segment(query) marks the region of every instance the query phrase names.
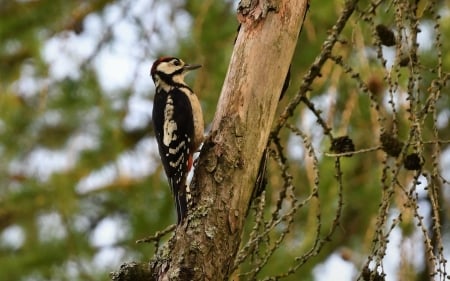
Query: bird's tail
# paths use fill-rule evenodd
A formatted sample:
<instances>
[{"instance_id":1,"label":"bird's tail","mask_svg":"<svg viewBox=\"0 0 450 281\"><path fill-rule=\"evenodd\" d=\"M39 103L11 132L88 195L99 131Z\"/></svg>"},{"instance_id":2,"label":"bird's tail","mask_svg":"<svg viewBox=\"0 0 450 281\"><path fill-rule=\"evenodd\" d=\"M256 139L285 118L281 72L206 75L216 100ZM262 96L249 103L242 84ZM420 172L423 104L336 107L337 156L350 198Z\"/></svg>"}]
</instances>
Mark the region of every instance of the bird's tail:
<instances>
[{"instance_id":1,"label":"bird's tail","mask_svg":"<svg viewBox=\"0 0 450 281\"><path fill-rule=\"evenodd\" d=\"M177 214L177 224L181 224L184 219L187 215L187 201L186 190L186 186L184 185L185 186L181 186L176 190L174 190L174 197Z\"/></svg>"},{"instance_id":2,"label":"bird's tail","mask_svg":"<svg viewBox=\"0 0 450 281\"><path fill-rule=\"evenodd\" d=\"M189 170L185 171L186 170L177 170L176 173L168 177L169 178L169 182L172 192L174 198L177 215L177 224L180 225L185 217L187 216L187 212L188 208L187 203L187 175ZM188 164L189 166L189 161Z\"/></svg>"}]
</instances>

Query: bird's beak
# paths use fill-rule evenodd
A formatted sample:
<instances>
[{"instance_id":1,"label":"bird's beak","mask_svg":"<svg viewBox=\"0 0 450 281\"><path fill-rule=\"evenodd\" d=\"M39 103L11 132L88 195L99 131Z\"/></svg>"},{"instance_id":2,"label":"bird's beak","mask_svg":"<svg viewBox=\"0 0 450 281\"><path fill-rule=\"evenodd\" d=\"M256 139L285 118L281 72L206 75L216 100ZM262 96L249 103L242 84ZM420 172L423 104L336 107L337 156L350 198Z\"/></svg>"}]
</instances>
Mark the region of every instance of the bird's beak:
<instances>
[{"instance_id":1,"label":"bird's beak","mask_svg":"<svg viewBox=\"0 0 450 281\"><path fill-rule=\"evenodd\" d=\"M183 68L186 71L194 70L199 68L203 65L197 64L185 64Z\"/></svg>"}]
</instances>

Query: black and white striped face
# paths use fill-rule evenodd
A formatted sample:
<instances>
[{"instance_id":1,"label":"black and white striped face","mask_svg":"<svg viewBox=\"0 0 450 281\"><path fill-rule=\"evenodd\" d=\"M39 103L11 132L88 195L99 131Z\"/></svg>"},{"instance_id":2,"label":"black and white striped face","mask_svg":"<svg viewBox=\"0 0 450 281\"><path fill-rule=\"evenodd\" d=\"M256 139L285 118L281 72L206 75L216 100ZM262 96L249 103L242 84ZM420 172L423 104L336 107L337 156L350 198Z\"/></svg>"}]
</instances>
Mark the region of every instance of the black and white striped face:
<instances>
[{"instance_id":1,"label":"black and white striped face","mask_svg":"<svg viewBox=\"0 0 450 281\"><path fill-rule=\"evenodd\" d=\"M199 65L190 65L186 63L180 59L173 57L162 57L154 62L151 69L151 75L156 87L161 87L167 90L167 88L175 85L180 84L185 85L184 78L185 74L189 71L202 67Z\"/></svg>"}]
</instances>

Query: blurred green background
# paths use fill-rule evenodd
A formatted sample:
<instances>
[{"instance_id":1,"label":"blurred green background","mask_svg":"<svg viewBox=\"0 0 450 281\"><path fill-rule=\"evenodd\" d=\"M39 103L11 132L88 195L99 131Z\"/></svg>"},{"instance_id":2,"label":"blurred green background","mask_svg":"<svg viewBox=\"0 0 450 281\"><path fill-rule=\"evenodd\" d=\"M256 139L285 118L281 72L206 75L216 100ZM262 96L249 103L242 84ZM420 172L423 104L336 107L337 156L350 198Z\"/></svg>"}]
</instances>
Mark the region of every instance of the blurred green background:
<instances>
[{"instance_id":1,"label":"blurred green background","mask_svg":"<svg viewBox=\"0 0 450 281\"><path fill-rule=\"evenodd\" d=\"M153 256L155 245L134 242L176 222L173 203L157 151L151 124L151 112L154 87L148 72L152 63L160 55L178 56L187 62L203 64L203 68L187 80L202 101L206 124L212 121L238 27L236 16L237 1L126 0L118 1L0 1L0 196L0 281L71 280L109 280L108 273L128 261L147 261ZM444 75L450 68L450 13L448 1L398 1L365 1L359 2L333 50L333 56L321 69L322 76L314 80L308 98L317 108L335 136L349 135L358 149L378 147L380 131L389 131L409 145L404 153L418 152L425 162L419 175L401 168L400 160L388 157L380 150L341 159L342 185L337 184L334 158L325 155L331 145L309 107L300 104L289 122L308 137L317 161L309 153L303 139L285 128L280 133L294 187L282 201L282 208L290 209L295 200L307 202L295 214L293 223L284 222L271 230L233 276L233 280L247 280L258 264L263 268L254 278L258 279L284 273L301 262L296 257L303 256L332 229L336 213L342 208L340 224L318 253L313 252L305 264L288 274L286 280L354 280L369 257L385 257L387 280L421 280L426 271L423 229L430 230L435 223L427 188L439 191L440 237L433 236L433 242L446 241L435 255L448 256L450 185L445 179L450 179L450 98ZM279 108L280 114L299 90L303 76L320 52L322 44L344 8L344 1L312 1L291 66L291 85ZM276 161L270 161L264 216L268 222L276 211L284 212L277 203L284 186ZM382 47L375 31L375 24L384 24L404 39L396 47ZM418 57L407 56L412 45L414 14L420 27ZM380 246L375 240L378 225L384 227L392 242ZM254 217L251 213L243 242L251 235ZM429 103L429 114L420 115L420 106ZM386 257L375 250L379 246L388 248ZM412 61L409 69L401 64L405 56ZM410 110L411 97L415 98L417 107ZM316 187L321 197L310 198ZM425 217L425 226L417 225L421 216ZM407 15L408 7L415 7L414 13ZM383 216L388 216L387 222L378 223ZM384 215L381 201L388 205ZM444 142L436 145L436 137ZM421 130L411 130L417 124ZM413 183L418 177L423 183Z\"/></svg>"}]
</instances>

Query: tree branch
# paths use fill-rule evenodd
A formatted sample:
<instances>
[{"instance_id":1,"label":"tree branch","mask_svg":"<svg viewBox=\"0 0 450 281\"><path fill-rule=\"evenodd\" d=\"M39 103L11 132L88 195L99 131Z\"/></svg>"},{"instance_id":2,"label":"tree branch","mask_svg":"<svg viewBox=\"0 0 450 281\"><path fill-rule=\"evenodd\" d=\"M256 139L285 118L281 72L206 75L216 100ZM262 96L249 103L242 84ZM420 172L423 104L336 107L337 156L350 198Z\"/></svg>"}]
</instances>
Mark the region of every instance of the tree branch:
<instances>
[{"instance_id":1,"label":"tree branch","mask_svg":"<svg viewBox=\"0 0 450 281\"><path fill-rule=\"evenodd\" d=\"M226 280L232 272L235 257L239 247L246 214L249 207L260 160L265 149L281 91L293 54L299 33L308 5L308 0L253 0L245 2L245 10L242 5L238 11L238 18L241 24L220 98L218 104L210 135L204 143L190 188L193 193L193 203L186 221L176 229L175 236L158 253L150 264L151 276L145 280Z\"/></svg>"}]
</instances>

